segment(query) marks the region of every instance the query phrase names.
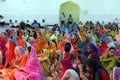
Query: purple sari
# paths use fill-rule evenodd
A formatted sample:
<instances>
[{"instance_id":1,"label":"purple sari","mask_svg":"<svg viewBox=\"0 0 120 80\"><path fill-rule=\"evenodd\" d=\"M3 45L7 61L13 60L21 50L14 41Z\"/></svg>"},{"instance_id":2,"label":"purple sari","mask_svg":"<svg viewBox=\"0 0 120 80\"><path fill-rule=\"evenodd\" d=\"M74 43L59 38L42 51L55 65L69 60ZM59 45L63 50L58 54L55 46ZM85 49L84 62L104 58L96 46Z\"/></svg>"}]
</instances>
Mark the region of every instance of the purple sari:
<instances>
[{"instance_id":1,"label":"purple sari","mask_svg":"<svg viewBox=\"0 0 120 80\"><path fill-rule=\"evenodd\" d=\"M31 47L31 50L30 55L27 60L25 67L24 66L23 71L16 71L14 74L16 80L42 80L42 71L40 67L40 63L37 56L36 51L34 47Z\"/></svg>"},{"instance_id":2,"label":"purple sari","mask_svg":"<svg viewBox=\"0 0 120 80\"><path fill-rule=\"evenodd\" d=\"M92 53L96 54L98 57L100 56L97 48L94 44L90 43L87 45L90 46L92 49ZM84 53L84 54L87 58L89 54L87 50L87 48Z\"/></svg>"},{"instance_id":3,"label":"purple sari","mask_svg":"<svg viewBox=\"0 0 120 80\"><path fill-rule=\"evenodd\" d=\"M114 67L113 72L113 80L120 80L120 67Z\"/></svg>"},{"instance_id":4,"label":"purple sari","mask_svg":"<svg viewBox=\"0 0 120 80\"><path fill-rule=\"evenodd\" d=\"M120 40L118 41L115 42L115 43L116 55L119 56L120 56Z\"/></svg>"}]
</instances>

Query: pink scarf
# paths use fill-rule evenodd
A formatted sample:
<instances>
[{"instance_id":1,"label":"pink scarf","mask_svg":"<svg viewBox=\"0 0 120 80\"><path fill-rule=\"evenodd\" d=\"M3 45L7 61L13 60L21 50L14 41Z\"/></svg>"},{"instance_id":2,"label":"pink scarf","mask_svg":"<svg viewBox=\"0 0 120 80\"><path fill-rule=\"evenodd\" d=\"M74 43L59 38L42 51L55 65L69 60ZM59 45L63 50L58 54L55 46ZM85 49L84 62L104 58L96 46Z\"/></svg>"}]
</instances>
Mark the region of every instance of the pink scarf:
<instances>
[{"instance_id":1,"label":"pink scarf","mask_svg":"<svg viewBox=\"0 0 120 80\"><path fill-rule=\"evenodd\" d=\"M61 63L62 65L62 70L60 76L61 79L64 74L66 70L74 68L73 67L73 66L70 60L71 59L65 58L64 58Z\"/></svg>"},{"instance_id":2,"label":"pink scarf","mask_svg":"<svg viewBox=\"0 0 120 80\"><path fill-rule=\"evenodd\" d=\"M24 68L25 72L30 73L34 73L32 72L38 73L41 78L42 74L42 71L40 67L40 63L37 56L36 51L34 47L31 47L31 50L30 55L27 60L26 65Z\"/></svg>"}]
</instances>

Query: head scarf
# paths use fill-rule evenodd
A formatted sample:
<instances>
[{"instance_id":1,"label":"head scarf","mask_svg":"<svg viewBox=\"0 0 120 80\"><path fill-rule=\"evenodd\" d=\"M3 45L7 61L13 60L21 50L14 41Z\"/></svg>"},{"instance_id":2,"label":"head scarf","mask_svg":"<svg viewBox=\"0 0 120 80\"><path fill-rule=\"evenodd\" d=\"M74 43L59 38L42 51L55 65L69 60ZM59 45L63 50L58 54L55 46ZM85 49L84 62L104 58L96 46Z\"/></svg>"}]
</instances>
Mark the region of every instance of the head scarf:
<instances>
[{"instance_id":1,"label":"head scarf","mask_svg":"<svg viewBox=\"0 0 120 80\"><path fill-rule=\"evenodd\" d=\"M31 46L30 55L27 60L26 64L24 68L25 72L30 73L28 74L33 73L38 73L38 76L36 77L39 77L39 80L42 80L42 71L40 65L40 63L37 56L35 48Z\"/></svg>"},{"instance_id":2,"label":"head scarf","mask_svg":"<svg viewBox=\"0 0 120 80\"><path fill-rule=\"evenodd\" d=\"M6 53L6 57L7 61L10 61L10 63L12 59L15 58L14 49L16 45L13 40L9 39L7 45L8 45L7 48Z\"/></svg>"},{"instance_id":3,"label":"head scarf","mask_svg":"<svg viewBox=\"0 0 120 80\"><path fill-rule=\"evenodd\" d=\"M106 52L108 48L107 43L107 42L103 40L102 39L101 44L102 45L98 46L98 51L100 54L101 55L102 55Z\"/></svg>"},{"instance_id":4,"label":"head scarf","mask_svg":"<svg viewBox=\"0 0 120 80\"><path fill-rule=\"evenodd\" d=\"M25 54L25 49L21 46L17 46L14 48L17 48L19 52L19 56L23 54Z\"/></svg>"},{"instance_id":5,"label":"head scarf","mask_svg":"<svg viewBox=\"0 0 120 80\"><path fill-rule=\"evenodd\" d=\"M111 36L108 36L107 40L108 39L109 39L108 46L109 47L115 47L114 41L113 40Z\"/></svg>"},{"instance_id":6,"label":"head scarf","mask_svg":"<svg viewBox=\"0 0 120 80\"><path fill-rule=\"evenodd\" d=\"M95 55L99 56L98 50L96 46L94 44L90 43L87 45L90 46L92 49L92 53L97 54ZM87 50L86 49L84 53L85 55L85 56L89 57L87 56L89 55Z\"/></svg>"},{"instance_id":7,"label":"head scarf","mask_svg":"<svg viewBox=\"0 0 120 80\"><path fill-rule=\"evenodd\" d=\"M70 60L71 59L65 58L64 58L61 63L62 65L62 69L61 78L63 76L66 70L74 68L73 67L73 66Z\"/></svg>"},{"instance_id":8,"label":"head scarf","mask_svg":"<svg viewBox=\"0 0 120 80\"><path fill-rule=\"evenodd\" d=\"M31 46L35 47L36 46L36 42L34 38L33 37L29 37L29 40L31 40L31 44L30 42Z\"/></svg>"}]
</instances>

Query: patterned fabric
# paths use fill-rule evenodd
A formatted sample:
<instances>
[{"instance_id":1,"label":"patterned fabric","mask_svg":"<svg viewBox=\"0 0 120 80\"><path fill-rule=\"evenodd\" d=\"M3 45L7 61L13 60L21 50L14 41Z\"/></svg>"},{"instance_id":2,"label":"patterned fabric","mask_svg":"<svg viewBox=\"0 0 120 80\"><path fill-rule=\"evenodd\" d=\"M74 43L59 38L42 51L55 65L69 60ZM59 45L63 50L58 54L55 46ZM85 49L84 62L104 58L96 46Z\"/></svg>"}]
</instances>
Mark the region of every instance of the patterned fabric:
<instances>
[{"instance_id":1,"label":"patterned fabric","mask_svg":"<svg viewBox=\"0 0 120 80\"><path fill-rule=\"evenodd\" d=\"M25 66L22 71L16 71L14 75L16 80L42 80L42 71L40 67L40 63L37 56L36 51L34 47L31 47L31 50L28 58Z\"/></svg>"}]
</instances>

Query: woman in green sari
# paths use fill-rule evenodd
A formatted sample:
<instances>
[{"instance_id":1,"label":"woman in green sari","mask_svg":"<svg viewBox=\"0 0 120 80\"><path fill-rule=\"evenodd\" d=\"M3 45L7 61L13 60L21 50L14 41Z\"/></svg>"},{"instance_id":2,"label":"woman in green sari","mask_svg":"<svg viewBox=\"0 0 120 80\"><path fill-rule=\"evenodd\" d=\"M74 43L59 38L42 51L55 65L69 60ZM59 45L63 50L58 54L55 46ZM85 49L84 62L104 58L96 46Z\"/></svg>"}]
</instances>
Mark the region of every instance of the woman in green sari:
<instances>
[{"instance_id":1,"label":"woman in green sari","mask_svg":"<svg viewBox=\"0 0 120 80\"><path fill-rule=\"evenodd\" d=\"M111 73L113 68L116 64L118 61L118 59L116 55L116 51L114 47L110 47L105 54L100 57L100 60L105 68L108 70L108 73Z\"/></svg>"},{"instance_id":2,"label":"woman in green sari","mask_svg":"<svg viewBox=\"0 0 120 80\"><path fill-rule=\"evenodd\" d=\"M28 32L27 30L24 30L22 37L24 40L26 42L28 38L29 37Z\"/></svg>"}]
</instances>

